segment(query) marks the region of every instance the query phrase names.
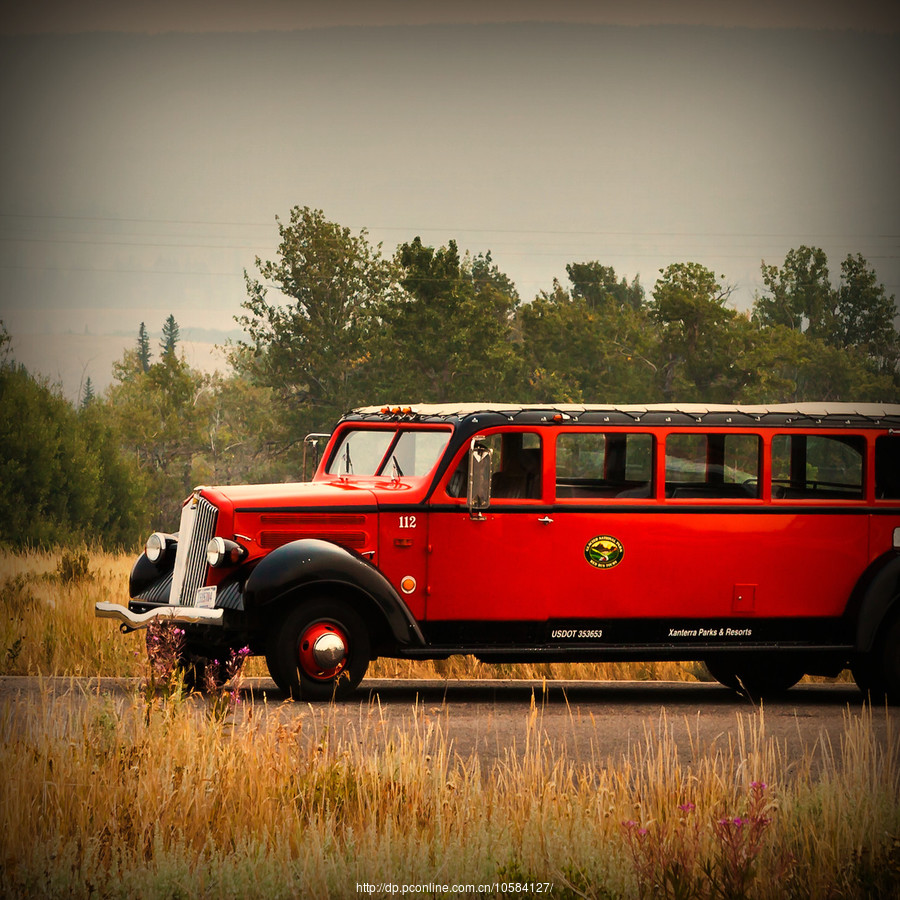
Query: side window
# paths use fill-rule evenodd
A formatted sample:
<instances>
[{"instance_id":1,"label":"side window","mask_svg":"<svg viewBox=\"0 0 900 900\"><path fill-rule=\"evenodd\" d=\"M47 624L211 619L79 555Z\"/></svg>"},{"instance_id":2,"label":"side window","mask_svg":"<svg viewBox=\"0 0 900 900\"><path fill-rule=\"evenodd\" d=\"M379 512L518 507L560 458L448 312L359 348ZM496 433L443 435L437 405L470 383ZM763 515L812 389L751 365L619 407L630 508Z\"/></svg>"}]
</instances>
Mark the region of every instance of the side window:
<instances>
[{"instance_id":1,"label":"side window","mask_svg":"<svg viewBox=\"0 0 900 900\"><path fill-rule=\"evenodd\" d=\"M557 435L556 450L556 497L561 500L570 499L649 498L653 495L652 485L654 450L654 440L651 434L611 432L605 433L583 432L564 432Z\"/></svg>"},{"instance_id":2,"label":"side window","mask_svg":"<svg viewBox=\"0 0 900 900\"><path fill-rule=\"evenodd\" d=\"M754 499L760 496L759 479L761 442L758 435L737 433L709 434L692 432L681 434L669 434L666 439L665 482L665 496L676 499Z\"/></svg>"},{"instance_id":3,"label":"side window","mask_svg":"<svg viewBox=\"0 0 900 900\"><path fill-rule=\"evenodd\" d=\"M492 451L491 500L518 499L540 499L542 491L542 444L540 435L533 432L504 432L487 435L482 442ZM469 459L467 451L462 457L448 484L447 491L449 496L459 498L466 497Z\"/></svg>"},{"instance_id":4,"label":"side window","mask_svg":"<svg viewBox=\"0 0 900 900\"><path fill-rule=\"evenodd\" d=\"M900 499L900 436L891 436L885 435L877 438L875 442L875 486L877 499Z\"/></svg>"},{"instance_id":5,"label":"side window","mask_svg":"<svg viewBox=\"0 0 900 900\"><path fill-rule=\"evenodd\" d=\"M488 436L485 443L493 451L492 460L491 495L492 499L541 499L542 454L541 437L535 432L506 432Z\"/></svg>"},{"instance_id":6,"label":"side window","mask_svg":"<svg viewBox=\"0 0 900 900\"><path fill-rule=\"evenodd\" d=\"M862 499L865 450L865 438L854 435L785 434L774 436L772 443L772 495L774 499L803 500L835 499L842 500Z\"/></svg>"}]
</instances>

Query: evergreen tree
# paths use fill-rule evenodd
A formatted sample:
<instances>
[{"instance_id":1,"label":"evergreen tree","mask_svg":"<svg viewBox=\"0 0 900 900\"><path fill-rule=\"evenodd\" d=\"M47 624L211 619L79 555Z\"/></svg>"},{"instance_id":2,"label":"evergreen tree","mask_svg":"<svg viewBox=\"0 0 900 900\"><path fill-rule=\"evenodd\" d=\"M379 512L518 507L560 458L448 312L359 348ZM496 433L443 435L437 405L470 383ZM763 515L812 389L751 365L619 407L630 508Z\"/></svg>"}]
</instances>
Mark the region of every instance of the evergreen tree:
<instances>
[{"instance_id":1,"label":"evergreen tree","mask_svg":"<svg viewBox=\"0 0 900 900\"><path fill-rule=\"evenodd\" d=\"M93 403L95 399L95 392L91 378L88 376L84 385L81 401L81 409L85 409Z\"/></svg>"},{"instance_id":2,"label":"evergreen tree","mask_svg":"<svg viewBox=\"0 0 900 900\"><path fill-rule=\"evenodd\" d=\"M149 338L144 321L140 323L136 350L138 363L141 371L145 373L149 370L151 362L151 356Z\"/></svg>"},{"instance_id":3,"label":"evergreen tree","mask_svg":"<svg viewBox=\"0 0 900 900\"><path fill-rule=\"evenodd\" d=\"M174 317L171 313L165 321L162 330L163 340L160 345L160 349L163 357L166 361L171 361L175 359L176 350L177 344L180 338L180 329ZM149 371L147 367L144 371Z\"/></svg>"}]
</instances>

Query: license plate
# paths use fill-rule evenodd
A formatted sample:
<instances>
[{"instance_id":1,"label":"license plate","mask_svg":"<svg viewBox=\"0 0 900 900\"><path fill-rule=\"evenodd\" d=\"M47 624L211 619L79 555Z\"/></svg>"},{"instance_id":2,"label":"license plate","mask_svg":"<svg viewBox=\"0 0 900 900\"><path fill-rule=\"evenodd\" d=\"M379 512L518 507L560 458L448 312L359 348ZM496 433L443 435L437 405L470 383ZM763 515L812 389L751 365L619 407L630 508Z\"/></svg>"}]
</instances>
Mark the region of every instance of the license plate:
<instances>
[{"instance_id":1,"label":"license plate","mask_svg":"<svg viewBox=\"0 0 900 900\"><path fill-rule=\"evenodd\" d=\"M217 586L206 586L198 589L195 598L195 607L211 609L215 607L215 603L217 591Z\"/></svg>"}]
</instances>

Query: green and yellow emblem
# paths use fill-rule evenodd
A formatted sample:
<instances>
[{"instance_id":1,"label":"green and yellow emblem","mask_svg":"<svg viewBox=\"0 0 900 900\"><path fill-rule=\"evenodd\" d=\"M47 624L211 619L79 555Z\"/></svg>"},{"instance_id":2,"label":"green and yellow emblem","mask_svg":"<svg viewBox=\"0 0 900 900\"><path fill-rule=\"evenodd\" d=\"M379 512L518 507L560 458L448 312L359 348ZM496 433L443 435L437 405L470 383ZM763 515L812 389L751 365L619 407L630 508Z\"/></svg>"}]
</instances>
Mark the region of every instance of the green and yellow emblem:
<instances>
[{"instance_id":1,"label":"green and yellow emblem","mask_svg":"<svg viewBox=\"0 0 900 900\"><path fill-rule=\"evenodd\" d=\"M592 566L602 569L612 568L622 561L624 554L624 547L618 539L609 535L603 535L592 538L586 545L584 551L585 558Z\"/></svg>"}]
</instances>

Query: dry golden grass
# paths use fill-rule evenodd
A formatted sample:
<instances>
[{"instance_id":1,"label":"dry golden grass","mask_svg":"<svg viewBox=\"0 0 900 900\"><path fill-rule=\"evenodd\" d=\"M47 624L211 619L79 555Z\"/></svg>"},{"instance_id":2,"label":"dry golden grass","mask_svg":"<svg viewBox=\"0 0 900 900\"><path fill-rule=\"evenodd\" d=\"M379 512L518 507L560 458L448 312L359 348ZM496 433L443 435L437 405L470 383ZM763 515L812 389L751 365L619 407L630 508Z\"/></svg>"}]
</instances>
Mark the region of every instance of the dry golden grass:
<instances>
[{"instance_id":1,"label":"dry golden grass","mask_svg":"<svg viewBox=\"0 0 900 900\"><path fill-rule=\"evenodd\" d=\"M739 713L731 737L715 751L695 745L690 764L683 762L665 720L621 759L576 762L551 745L538 708L531 706L525 747L483 772L477 758L460 759L443 733L441 718L414 707L407 727L389 726L374 705L347 731L328 718L278 715L263 705L243 705L222 719L203 698L59 697L46 691L37 703L0 705L0 827L3 849L0 892L4 897L354 897L357 882L403 884L553 883L552 897L625 898L644 897L863 898L896 896L900 880L900 763L893 733L885 746L876 741L869 714L847 715L840 754L825 754L824 763L787 766L777 743L767 737L763 713ZM521 896L491 889L484 896Z\"/></svg>"},{"instance_id":2,"label":"dry golden grass","mask_svg":"<svg viewBox=\"0 0 900 900\"><path fill-rule=\"evenodd\" d=\"M0 551L0 598L3 614L0 624L0 673L29 675L44 674L75 675L136 676L144 671L144 642L141 633L123 636L112 622L98 620L93 613L96 601L127 602L128 577L133 559L125 555L99 552L33 551L17 554ZM87 558L86 574L65 572L65 563L83 555Z\"/></svg>"},{"instance_id":3,"label":"dry golden grass","mask_svg":"<svg viewBox=\"0 0 900 900\"><path fill-rule=\"evenodd\" d=\"M222 699L136 689L134 695L60 696L47 688L33 704L8 699L0 705L0 897L354 897L357 883L460 885L551 882L556 898L887 898L900 896L900 762L897 737L890 722L886 743L878 743L869 713L846 715L842 745L789 764L766 732L763 712L739 713L726 740L709 749L695 739L686 764L665 721L647 729L645 741L618 759L575 760L550 742L538 706L528 711L527 742L485 771L478 758L460 758L445 735L441 717L413 707L405 726L391 725L372 704L354 726L341 727L328 706L319 717L303 715L303 706L222 705ZM143 634L121 635L113 624L93 617L95 600L125 599L130 557L91 553L83 571L62 553L0 555L0 649L5 673L146 676ZM370 673L384 677L681 677L668 668L617 666L487 667L465 657L438 664L377 661ZM490 887L483 896L520 896Z\"/></svg>"}]
</instances>

